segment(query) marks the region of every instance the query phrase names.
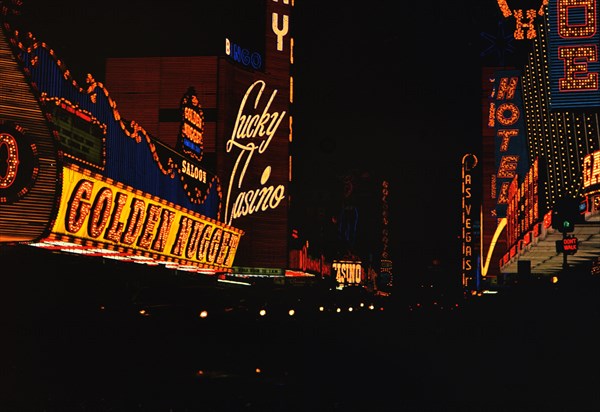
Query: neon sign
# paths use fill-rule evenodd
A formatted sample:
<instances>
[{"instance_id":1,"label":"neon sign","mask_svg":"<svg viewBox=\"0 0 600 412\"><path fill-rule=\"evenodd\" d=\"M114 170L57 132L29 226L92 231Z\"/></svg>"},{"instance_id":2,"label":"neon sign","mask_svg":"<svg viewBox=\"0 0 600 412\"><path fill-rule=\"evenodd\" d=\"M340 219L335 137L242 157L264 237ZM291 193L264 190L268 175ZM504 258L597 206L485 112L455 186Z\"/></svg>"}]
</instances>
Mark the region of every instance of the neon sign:
<instances>
[{"instance_id":1,"label":"neon sign","mask_svg":"<svg viewBox=\"0 0 600 412\"><path fill-rule=\"evenodd\" d=\"M22 133L22 128L18 126L0 126L0 204L5 203L12 203L22 198L29 192L37 178L39 171L39 160L36 146L26 135Z\"/></svg>"},{"instance_id":2,"label":"neon sign","mask_svg":"<svg viewBox=\"0 0 600 412\"><path fill-rule=\"evenodd\" d=\"M289 16L284 14L280 23L279 18L279 14L273 11L272 16L272 32L276 35L277 43L276 47L278 51L283 51L283 41L284 37L288 34L289 28ZM282 0L285 5L289 4L289 0ZM278 1L274 0L272 1Z\"/></svg>"},{"instance_id":3,"label":"neon sign","mask_svg":"<svg viewBox=\"0 0 600 412\"><path fill-rule=\"evenodd\" d=\"M600 63L598 51L598 45L600 41L600 34L598 30L598 14L596 0L558 0L550 2L548 11L550 26L548 49L551 99L550 103L551 109L565 109L577 107L596 107L600 105L600 93L598 93L600 85Z\"/></svg>"},{"instance_id":4,"label":"neon sign","mask_svg":"<svg viewBox=\"0 0 600 412\"><path fill-rule=\"evenodd\" d=\"M180 133L177 143L177 149L198 161L202 160L204 140L203 136L204 130L204 116L194 88L190 87L180 102L182 117Z\"/></svg>"},{"instance_id":5,"label":"neon sign","mask_svg":"<svg viewBox=\"0 0 600 412\"><path fill-rule=\"evenodd\" d=\"M594 189L598 189L600 182L600 151L595 151L594 153L588 154L584 157L583 166L583 188L588 192Z\"/></svg>"},{"instance_id":6,"label":"neon sign","mask_svg":"<svg viewBox=\"0 0 600 412\"><path fill-rule=\"evenodd\" d=\"M52 232L53 236L62 235L68 238L92 241L102 246L128 249L134 253L150 253L158 260L182 259L193 264L204 264L230 269L243 232L192 212L184 210L180 207L115 182L100 175L93 174L83 169L63 167L64 181L60 208Z\"/></svg>"},{"instance_id":7,"label":"neon sign","mask_svg":"<svg viewBox=\"0 0 600 412\"><path fill-rule=\"evenodd\" d=\"M332 268L336 277L336 281L340 284L361 284L363 276L362 266L360 261L333 261Z\"/></svg>"},{"instance_id":8,"label":"neon sign","mask_svg":"<svg viewBox=\"0 0 600 412\"><path fill-rule=\"evenodd\" d=\"M307 241L300 250L290 250L289 257L289 267L292 269L299 270L303 272L310 272L319 274L323 276L331 276L331 266L329 262L327 262L322 254L315 258L310 256L308 252L309 247Z\"/></svg>"},{"instance_id":9,"label":"neon sign","mask_svg":"<svg viewBox=\"0 0 600 412\"><path fill-rule=\"evenodd\" d=\"M261 70L263 63L263 58L259 52L253 51L252 52L247 49L240 46L226 38L225 41L225 51L226 55L231 57L234 61L244 66L249 67L255 70Z\"/></svg>"},{"instance_id":10,"label":"neon sign","mask_svg":"<svg viewBox=\"0 0 600 412\"><path fill-rule=\"evenodd\" d=\"M493 190L497 198L496 213L498 217L505 217L509 198L509 189L512 179L517 175L523 175L527 167L526 145L523 138L524 132L524 118L522 108L521 92L519 88L520 72L516 71L498 71L495 80L495 90L492 96L494 104L490 106L490 119L496 130L496 136L495 153L497 169L494 179L496 186Z\"/></svg>"},{"instance_id":11,"label":"neon sign","mask_svg":"<svg viewBox=\"0 0 600 412\"><path fill-rule=\"evenodd\" d=\"M548 0L542 0L538 10L532 9L515 9L511 10L506 0L497 0L498 5L504 17L506 18L514 16L516 23L516 27L514 33L514 37L516 40L533 39L537 37L535 29L534 21L537 16L544 16L544 6L548 5Z\"/></svg>"},{"instance_id":12,"label":"neon sign","mask_svg":"<svg viewBox=\"0 0 600 412\"><path fill-rule=\"evenodd\" d=\"M234 219L275 208L286 198L285 185L266 186L271 174L271 166L267 166L263 171L260 180L261 187L239 192L233 203L231 197L233 182L237 180L237 188L242 189L246 172L255 154L262 155L266 152L281 122L286 114L286 111L278 112L270 112L269 109L277 94L276 88L272 93L261 112L257 110L262 98L266 83L259 79L248 88L241 102L231 137L226 144L226 152L231 152L235 149L240 149L230 177L226 201L225 222L230 225ZM252 104L250 97L254 91L256 96Z\"/></svg>"},{"instance_id":13,"label":"neon sign","mask_svg":"<svg viewBox=\"0 0 600 412\"><path fill-rule=\"evenodd\" d=\"M471 273L476 269L473 261L475 257L473 252L474 242L473 236L474 226L472 190L473 188L473 172L478 163L477 157L472 154L465 154L462 160L462 218L462 282L463 286L468 286L468 282L472 277Z\"/></svg>"}]
</instances>

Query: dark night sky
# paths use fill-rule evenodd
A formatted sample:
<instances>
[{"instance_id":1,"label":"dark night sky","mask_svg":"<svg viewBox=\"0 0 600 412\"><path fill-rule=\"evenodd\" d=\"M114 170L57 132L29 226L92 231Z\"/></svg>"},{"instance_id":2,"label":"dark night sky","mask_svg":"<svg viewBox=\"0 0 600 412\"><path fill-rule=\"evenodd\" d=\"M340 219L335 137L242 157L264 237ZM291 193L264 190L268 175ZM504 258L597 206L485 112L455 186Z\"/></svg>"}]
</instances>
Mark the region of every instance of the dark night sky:
<instances>
[{"instance_id":1,"label":"dark night sky","mask_svg":"<svg viewBox=\"0 0 600 412\"><path fill-rule=\"evenodd\" d=\"M389 180L392 186L393 201L390 217L398 249L406 241L434 254L456 253L447 243L456 240L460 222L460 159L464 153L477 151L481 126L480 65L498 65L500 60L494 52L483 58L479 54L492 44L483 40L480 31L496 35L501 16L496 0L462 0L450 2L402 2L393 8L382 2L319 2L296 0L294 17L296 86L294 128L295 139L303 149L303 166L297 172L310 180L312 173L342 174L353 168L368 170ZM204 46L208 37L219 39L219 20L211 17L219 6L207 1L188 0L165 3L106 0L101 2L24 0L23 14L32 26L28 29L55 50L81 85L87 72L103 82L104 57L193 54Z\"/></svg>"}]
</instances>

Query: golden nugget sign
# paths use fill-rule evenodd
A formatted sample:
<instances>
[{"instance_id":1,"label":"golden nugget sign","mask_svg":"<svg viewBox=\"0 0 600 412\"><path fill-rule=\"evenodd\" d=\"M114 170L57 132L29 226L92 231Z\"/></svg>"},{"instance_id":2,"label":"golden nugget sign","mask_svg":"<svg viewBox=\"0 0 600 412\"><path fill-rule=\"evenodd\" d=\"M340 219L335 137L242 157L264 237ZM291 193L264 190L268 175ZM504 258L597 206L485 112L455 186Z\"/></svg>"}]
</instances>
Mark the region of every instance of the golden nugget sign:
<instances>
[{"instance_id":1,"label":"golden nugget sign","mask_svg":"<svg viewBox=\"0 0 600 412\"><path fill-rule=\"evenodd\" d=\"M75 238L90 240L105 246L116 248L124 248L157 255L158 260L184 260L194 264L203 264L226 268L231 268L242 232L242 231L189 211L160 199L115 183L101 176L68 168L63 168L64 182L60 208L53 228L52 233Z\"/></svg>"},{"instance_id":2,"label":"golden nugget sign","mask_svg":"<svg viewBox=\"0 0 600 412\"><path fill-rule=\"evenodd\" d=\"M190 86L180 102L182 116L180 134L178 138L177 149L198 161L202 160L203 152L204 115L202 110L194 88Z\"/></svg>"}]
</instances>

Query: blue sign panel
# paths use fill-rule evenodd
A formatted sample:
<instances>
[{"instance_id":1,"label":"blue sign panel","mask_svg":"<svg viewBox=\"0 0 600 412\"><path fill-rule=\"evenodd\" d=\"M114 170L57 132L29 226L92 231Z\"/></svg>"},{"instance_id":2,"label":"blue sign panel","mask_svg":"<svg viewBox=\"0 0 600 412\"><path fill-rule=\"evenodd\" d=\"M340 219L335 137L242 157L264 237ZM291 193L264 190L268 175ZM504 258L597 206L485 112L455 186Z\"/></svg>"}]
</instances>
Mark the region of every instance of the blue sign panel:
<instances>
[{"instance_id":1,"label":"blue sign panel","mask_svg":"<svg viewBox=\"0 0 600 412\"><path fill-rule=\"evenodd\" d=\"M600 107L600 94L599 87L600 65L598 48L600 40L600 35L598 31L598 12L596 0L555 0L549 2L548 10L549 44L548 59L549 59L551 99L549 101L551 110Z\"/></svg>"},{"instance_id":2,"label":"blue sign panel","mask_svg":"<svg viewBox=\"0 0 600 412\"><path fill-rule=\"evenodd\" d=\"M525 133L524 114L520 84L521 76L520 71L512 70L513 71L495 71L495 81L494 92L491 104L496 132L495 141L496 176L496 197L497 201L496 212L498 218L506 217L506 212L509 198L508 193L511 181L517 176L524 177L529 168L529 163Z\"/></svg>"}]
</instances>

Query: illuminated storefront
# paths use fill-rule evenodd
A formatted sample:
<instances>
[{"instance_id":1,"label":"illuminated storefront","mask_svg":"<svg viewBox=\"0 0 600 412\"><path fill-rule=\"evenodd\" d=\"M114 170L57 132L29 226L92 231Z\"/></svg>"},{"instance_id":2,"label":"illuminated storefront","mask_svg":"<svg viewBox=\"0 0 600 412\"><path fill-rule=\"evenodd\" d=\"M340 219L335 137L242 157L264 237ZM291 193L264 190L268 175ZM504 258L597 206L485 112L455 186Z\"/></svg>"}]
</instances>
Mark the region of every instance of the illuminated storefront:
<instances>
[{"instance_id":1,"label":"illuminated storefront","mask_svg":"<svg viewBox=\"0 0 600 412\"><path fill-rule=\"evenodd\" d=\"M290 194L289 185L293 178L290 146L293 140L292 125L293 83L293 39L291 29L293 18L293 5L288 2L265 1L262 5L256 1L248 12L255 16L264 15L257 19L253 30L264 42L250 41L246 38L225 37L220 56L200 56L145 58L108 58L106 68L106 78L124 116L133 118L143 112L149 129L160 132L161 140L173 146L179 120L169 115L182 92L189 87L194 87L203 111L203 159L210 164L222 180L223 221L244 231L244 239L240 243L236 257L236 267L287 269L290 231L288 225ZM149 97L144 102L130 97L139 93ZM140 74L136 67L145 67L144 73Z\"/></svg>"},{"instance_id":2,"label":"illuminated storefront","mask_svg":"<svg viewBox=\"0 0 600 412\"><path fill-rule=\"evenodd\" d=\"M275 280L280 272L290 277L300 274L321 277L332 277L331 261L325 258L322 251L302 240L296 243L290 221L290 203L294 186L293 125L294 68L293 61L293 3L266 1L264 5L265 18L257 20L256 31L264 35L263 48L242 39L225 38L223 54L219 56L162 57L158 58L107 58L107 82L120 104L121 111L130 117L143 112L151 130L161 131L161 139L174 135L176 122L167 116L181 91L192 85L197 92L204 114L204 159L212 165L223 182L224 221L241 229L245 233L236 255L236 269L241 275L262 277L265 269L272 269L271 275ZM389 261L386 270L391 272L391 260L389 259L387 223L377 239L382 244L382 259ZM150 108L148 101L142 102L130 97L141 92L157 103ZM143 79L135 68L145 66ZM387 222L387 212L382 218ZM387 197L387 188L382 205ZM387 277L391 284L391 273Z\"/></svg>"},{"instance_id":3,"label":"illuminated storefront","mask_svg":"<svg viewBox=\"0 0 600 412\"><path fill-rule=\"evenodd\" d=\"M9 162L2 190L2 242L28 242L51 250L61 250L203 272L245 276L334 277L331 260L308 242L293 246L290 212L294 178L293 105L294 101L293 2L255 1L242 6L255 25L250 37L233 28L222 41L223 48L218 55L205 56L108 58L106 62L106 86L89 75L84 86L76 84L53 50L26 33L13 41L18 62L22 62L26 79L23 95L14 97L15 116L7 118L3 130L12 127L0 136L0 145L15 158L14 137L19 134L20 172L27 170L32 179L11 175L16 162ZM384 181L380 209L373 208L372 219L379 219L375 262L368 262L368 269L383 267L387 286L392 284L387 201L389 186ZM41 106L35 127L31 116L22 119L16 109L23 106L29 83L40 96L31 95L28 104ZM15 198L23 205L32 199L29 208L14 208ZM31 223L25 228L14 229L21 218ZM57 160L41 164L39 159L50 157ZM56 188L54 184L57 175L64 182ZM45 214L40 213L40 205L46 205ZM15 74L22 73L15 62ZM44 190L35 190L44 182Z\"/></svg>"},{"instance_id":4,"label":"illuminated storefront","mask_svg":"<svg viewBox=\"0 0 600 412\"><path fill-rule=\"evenodd\" d=\"M52 50L33 36L12 32L5 26L0 37L0 74L8 86L3 90L3 109L0 113L0 243L19 243L55 250L155 265L162 264L170 268L212 274L231 271L243 231L223 221L223 194L220 179L200 162L202 153L202 113L193 90L188 90L179 108L181 114L178 152L152 136L140 124L123 119L107 89L88 75L85 89L75 82Z\"/></svg>"},{"instance_id":5,"label":"illuminated storefront","mask_svg":"<svg viewBox=\"0 0 600 412\"><path fill-rule=\"evenodd\" d=\"M600 145L600 124L596 112L600 99L598 84L599 67L595 49L598 42L598 10L594 2L562 0L546 2L541 18L537 19L537 36L531 40L531 51L522 71L522 94L528 156L533 163L525 171L518 173L510 187L509 201L512 205L507 217L507 249L499 264L503 274L518 274L520 263L528 262L532 275L554 275L563 270L563 255L557 251L556 243L564 237L552 225L552 210L562 198L579 200L584 209L579 211L586 217L574 227L572 236L578 238L577 251L568 258L569 265L576 267L588 267L597 253L598 225L594 218L594 189L588 186L590 176L587 172L591 157Z\"/></svg>"}]
</instances>

